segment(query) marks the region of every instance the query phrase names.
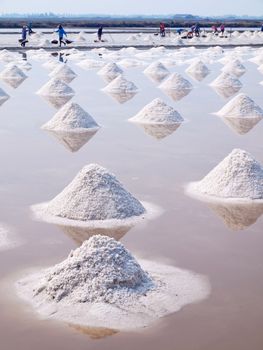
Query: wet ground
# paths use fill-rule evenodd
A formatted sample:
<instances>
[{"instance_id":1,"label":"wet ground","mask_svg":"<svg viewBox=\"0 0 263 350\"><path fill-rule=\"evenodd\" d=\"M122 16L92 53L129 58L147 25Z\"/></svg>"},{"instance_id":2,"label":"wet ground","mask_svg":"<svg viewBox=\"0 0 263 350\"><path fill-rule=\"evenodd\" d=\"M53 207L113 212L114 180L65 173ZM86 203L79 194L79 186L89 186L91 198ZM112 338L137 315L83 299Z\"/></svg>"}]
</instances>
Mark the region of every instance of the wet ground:
<instances>
[{"instance_id":1,"label":"wet ground","mask_svg":"<svg viewBox=\"0 0 263 350\"><path fill-rule=\"evenodd\" d=\"M1 350L53 349L104 350L114 349L189 350L263 350L262 324L263 318L262 293L263 289L262 234L263 223L261 213L248 210L243 211L241 216L221 208L211 208L206 204L184 195L184 184L200 179L233 149L238 147L247 150L263 163L262 141L263 123L259 123L245 135L240 135L230 128L219 118L210 114L220 109L228 100L221 97L208 85L218 74L222 65L215 63L209 66L212 73L201 82L197 82L188 77L195 87L189 95L176 103L142 73L142 68L125 69L126 76L139 87L140 93L122 105L100 90L106 83L94 70L86 71L71 63L78 76L71 84L76 92L74 100L90 113L102 127L92 139L76 152L71 152L53 136L41 130L40 126L50 119L56 110L35 93L48 79L48 72L37 62L32 60L33 69L28 72L29 77L16 90L1 82L0 86L10 94L11 98L0 109L0 190L1 222L10 226L24 242L22 246L0 253L0 323ZM65 187L82 167L92 162L100 164L112 171L137 198L155 203L163 208L164 213L154 220L135 227L120 239L134 255L167 262L208 276L213 290L210 297L202 303L187 306L181 311L161 320L151 328L132 333L89 329L39 319L29 307L16 298L12 283L25 269L52 265L61 261L78 243L75 232L69 232L53 225L32 220L29 206L52 198ZM156 139L152 131L150 136L142 128L126 121L155 97L160 97L175 107L188 122L183 124L172 134L162 139ZM246 93L262 106L263 87L257 83L263 80L256 65L245 61L247 72L241 79L244 87L240 90ZM183 65L168 69L184 74L187 66ZM242 224L239 228L233 227L233 220Z\"/></svg>"}]
</instances>

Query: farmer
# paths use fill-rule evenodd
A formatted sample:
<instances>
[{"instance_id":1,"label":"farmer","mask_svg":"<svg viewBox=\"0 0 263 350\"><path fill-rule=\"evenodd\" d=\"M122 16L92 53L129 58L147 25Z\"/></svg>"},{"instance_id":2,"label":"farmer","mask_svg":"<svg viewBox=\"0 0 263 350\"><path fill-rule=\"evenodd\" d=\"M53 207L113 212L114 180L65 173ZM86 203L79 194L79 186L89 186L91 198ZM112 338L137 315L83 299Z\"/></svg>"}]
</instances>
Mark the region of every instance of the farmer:
<instances>
[{"instance_id":1,"label":"farmer","mask_svg":"<svg viewBox=\"0 0 263 350\"><path fill-rule=\"evenodd\" d=\"M103 30L103 26L100 26L97 33L98 39L98 41L101 41L102 39Z\"/></svg>"},{"instance_id":2,"label":"farmer","mask_svg":"<svg viewBox=\"0 0 263 350\"><path fill-rule=\"evenodd\" d=\"M21 46L24 47L25 47L27 39L27 34L28 30L26 26L23 26L22 29L21 36L22 34L21 42Z\"/></svg>"},{"instance_id":3,"label":"farmer","mask_svg":"<svg viewBox=\"0 0 263 350\"><path fill-rule=\"evenodd\" d=\"M196 24L193 29L194 32L196 37L199 37L200 35L200 27L199 23L196 23Z\"/></svg>"},{"instance_id":4,"label":"farmer","mask_svg":"<svg viewBox=\"0 0 263 350\"><path fill-rule=\"evenodd\" d=\"M59 39L59 45L61 48L63 42L64 45L66 45L66 42L63 40L64 36L67 36L67 34L61 24L57 27L59 28L55 31L58 33Z\"/></svg>"},{"instance_id":5,"label":"farmer","mask_svg":"<svg viewBox=\"0 0 263 350\"><path fill-rule=\"evenodd\" d=\"M263 24L262 22L261 28L261 32L263 32Z\"/></svg>"},{"instance_id":6,"label":"farmer","mask_svg":"<svg viewBox=\"0 0 263 350\"><path fill-rule=\"evenodd\" d=\"M220 27L220 31L223 37L225 31L225 27L223 23L222 23Z\"/></svg>"},{"instance_id":7,"label":"farmer","mask_svg":"<svg viewBox=\"0 0 263 350\"><path fill-rule=\"evenodd\" d=\"M161 22L160 25L160 35L161 37L165 37L165 24Z\"/></svg>"}]
</instances>

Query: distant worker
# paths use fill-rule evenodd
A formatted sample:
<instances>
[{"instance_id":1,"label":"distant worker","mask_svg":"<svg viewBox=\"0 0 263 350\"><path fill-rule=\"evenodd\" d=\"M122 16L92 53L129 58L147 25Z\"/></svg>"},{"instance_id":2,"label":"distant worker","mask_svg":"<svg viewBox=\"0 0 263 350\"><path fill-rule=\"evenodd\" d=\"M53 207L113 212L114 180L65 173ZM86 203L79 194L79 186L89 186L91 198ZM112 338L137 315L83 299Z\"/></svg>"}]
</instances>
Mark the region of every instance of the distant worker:
<instances>
[{"instance_id":1,"label":"distant worker","mask_svg":"<svg viewBox=\"0 0 263 350\"><path fill-rule=\"evenodd\" d=\"M193 31L196 37L199 37L200 35L200 27L199 23L198 23L194 26Z\"/></svg>"},{"instance_id":2,"label":"distant worker","mask_svg":"<svg viewBox=\"0 0 263 350\"><path fill-rule=\"evenodd\" d=\"M223 24L221 24L220 29L221 34L223 37L225 30L225 25Z\"/></svg>"},{"instance_id":3,"label":"distant worker","mask_svg":"<svg viewBox=\"0 0 263 350\"><path fill-rule=\"evenodd\" d=\"M216 25L213 25L212 27L212 31L214 35L218 35L218 29Z\"/></svg>"},{"instance_id":4,"label":"distant worker","mask_svg":"<svg viewBox=\"0 0 263 350\"><path fill-rule=\"evenodd\" d=\"M65 38L63 37L68 35L67 34L61 24L57 27L59 28L54 32L57 32L59 37L59 45L61 48L63 42L64 45L66 45L66 43L63 39Z\"/></svg>"},{"instance_id":5,"label":"distant worker","mask_svg":"<svg viewBox=\"0 0 263 350\"><path fill-rule=\"evenodd\" d=\"M27 27L28 27L28 33L29 35L33 34L32 25L32 23L29 23Z\"/></svg>"},{"instance_id":6,"label":"distant worker","mask_svg":"<svg viewBox=\"0 0 263 350\"><path fill-rule=\"evenodd\" d=\"M263 24L262 22L261 28L261 32L263 32Z\"/></svg>"},{"instance_id":7,"label":"distant worker","mask_svg":"<svg viewBox=\"0 0 263 350\"><path fill-rule=\"evenodd\" d=\"M23 26L22 29L21 36L22 34L21 42L21 46L24 47L25 47L25 46L27 42L27 34L28 30L26 26Z\"/></svg>"},{"instance_id":8,"label":"distant worker","mask_svg":"<svg viewBox=\"0 0 263 350\"><path fill-rule=\"evenodd\" d=\"M102 39L103 31L103 26L100 26L97 33L98 38L98 42L99 40L101 43Z\"/></svg>"},{"instance_id":9,"label":"distant worker","mask_svg":"<svg viewBox=\"0 0 263 350\"><path fill-rule=\"evenodd\" d=\"M165 37L166 33L165 32L165 25L162 21L160 24L160 35L161 37Z\"/></svg>"}]
</instances>

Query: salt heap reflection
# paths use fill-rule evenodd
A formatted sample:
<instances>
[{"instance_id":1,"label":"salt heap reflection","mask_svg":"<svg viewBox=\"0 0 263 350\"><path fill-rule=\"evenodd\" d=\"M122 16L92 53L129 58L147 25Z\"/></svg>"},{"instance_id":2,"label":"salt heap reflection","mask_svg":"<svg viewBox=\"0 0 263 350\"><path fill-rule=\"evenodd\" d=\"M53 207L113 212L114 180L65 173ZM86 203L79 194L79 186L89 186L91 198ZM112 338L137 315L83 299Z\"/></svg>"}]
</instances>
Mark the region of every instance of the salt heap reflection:
<instances>
[{"instance_id":1,"label":"salt heap reflection","mask_svg":"<svg viewBox=\"0 0 263 350\"><path fill-rule=\"evenodd\" d=\"M263 204L261 203L242 204L224 203L217 204L213 203L209 203L208 205L218 216L222 218L225 224L230 230L237 231L243 230L249 227L255 223L263 213Z\"/></svg>"}]
</instances>

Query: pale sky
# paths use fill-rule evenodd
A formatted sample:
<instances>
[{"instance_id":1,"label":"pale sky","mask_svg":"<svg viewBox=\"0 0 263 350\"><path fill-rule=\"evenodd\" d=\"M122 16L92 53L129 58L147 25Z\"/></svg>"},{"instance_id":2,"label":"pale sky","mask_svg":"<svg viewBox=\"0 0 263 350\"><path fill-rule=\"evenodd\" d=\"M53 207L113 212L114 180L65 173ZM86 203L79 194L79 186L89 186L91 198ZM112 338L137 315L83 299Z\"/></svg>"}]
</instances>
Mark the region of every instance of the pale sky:
<instances>
[{"instance_id":1,"label":"pale sky","mask_svg":"<svg viewBox=\"0 0 263 350\"><path fill-rule=\"evenodd\" d=\"M10 12L22 13L43 12L92 14L96 13L105 14L126 15L133 14L164 14L187 13L198 15L224 15L228 14L243 15L252 15L263 16L263 0L166 0L162 1L156 0L0 0L0 13L12 13Z\"/></svg>"}]
</instances>

